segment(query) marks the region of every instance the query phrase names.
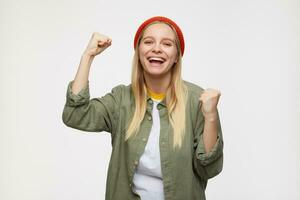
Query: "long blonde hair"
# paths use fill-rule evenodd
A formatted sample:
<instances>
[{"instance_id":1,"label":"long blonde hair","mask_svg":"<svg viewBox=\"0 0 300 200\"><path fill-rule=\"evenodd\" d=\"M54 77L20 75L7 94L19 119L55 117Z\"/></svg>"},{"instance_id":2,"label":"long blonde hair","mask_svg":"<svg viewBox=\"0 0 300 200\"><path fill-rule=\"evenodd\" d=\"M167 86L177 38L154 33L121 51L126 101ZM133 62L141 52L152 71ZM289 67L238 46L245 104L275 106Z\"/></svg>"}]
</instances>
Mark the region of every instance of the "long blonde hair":
<instances>
[{"instance_id":1,"label":"long blonde hair","mask_svg":"<svg viewBox=\"0 0 300 200\"><path fill-rule=\"evenodd\" d=\"M173 147L176 148L176 146L181 147L182 143L185 133L185 111L187 96L187 89L181 77L182 57L180 51L180 45L178 37L173 27L169 25L172 29L176 36L175 38L178 55L178 60L171 69L171 81L166 93L166 102L168 114L169 121L173 128ZM126 132L125 140L127 140L131 137L136 135L140 129L140 125L144 117L146 112L147 96L147 87L144 79L143 68L140 62L139 57L138 49L136 48L133 59L132 66L131 84L131 88L133 92L135 100L135 109L134 114ZM139 45L140 41L147 27L146 27L142 33L138 41L137 48ZM163 22L153 22L156 23L165 23ZM152 25L152 23L147 26Z\"/></svg>"}]
</instances>

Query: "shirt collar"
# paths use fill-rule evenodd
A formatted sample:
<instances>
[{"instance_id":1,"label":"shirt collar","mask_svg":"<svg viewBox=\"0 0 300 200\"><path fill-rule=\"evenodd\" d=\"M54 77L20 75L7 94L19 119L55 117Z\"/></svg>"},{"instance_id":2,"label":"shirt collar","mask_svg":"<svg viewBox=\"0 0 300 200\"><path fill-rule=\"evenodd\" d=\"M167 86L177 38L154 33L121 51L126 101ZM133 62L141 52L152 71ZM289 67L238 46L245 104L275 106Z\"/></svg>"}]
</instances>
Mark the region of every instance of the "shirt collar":
<instances>
[{"instance_id":1,"label":"shirt collar","mask_svg":"<svg viewBox=\"0 0 300 200\"><path fill-rule=\"evenodd\" d=\"M166 107L166 98L165 97L160 101L159 105L160 104ZM147 102L152 101L153 101L150 95L147 93Z\"/></svg>"},{"instance_id":2,"label":"shirt collar","mask_svg":"<svg viewBox=\"0 0 300 200\"><path fill-rule=\"evenodd\" d=\"M160 101L159 103L165 106L166 106L166 102L165 100L166 94L164 93L156 93L149 88L147 86L147 101L149 101L149 99L154 99Z\"/></svg>"}]
</instances>

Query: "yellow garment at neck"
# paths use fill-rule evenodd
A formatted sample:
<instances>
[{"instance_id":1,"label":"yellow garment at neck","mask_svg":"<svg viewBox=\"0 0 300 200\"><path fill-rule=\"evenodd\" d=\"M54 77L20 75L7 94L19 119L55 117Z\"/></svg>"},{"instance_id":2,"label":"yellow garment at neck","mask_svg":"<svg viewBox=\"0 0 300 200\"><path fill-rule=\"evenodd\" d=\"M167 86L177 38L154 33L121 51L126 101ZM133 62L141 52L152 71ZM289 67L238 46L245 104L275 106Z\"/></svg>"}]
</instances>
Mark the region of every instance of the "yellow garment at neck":
<instances>
[{"instance_id":1,"label":"yellow garment at neck","mask_svg":"<svg viewBox=\"0 0 300 200\"><path fill-rule=\"evenodd\" d=\"M160 100L164 99L165 95L165 93L157 93L153 91L149 88L147 86L147 91L149 95L152 99L159 100Z\"/></svg>"}]
</instances>

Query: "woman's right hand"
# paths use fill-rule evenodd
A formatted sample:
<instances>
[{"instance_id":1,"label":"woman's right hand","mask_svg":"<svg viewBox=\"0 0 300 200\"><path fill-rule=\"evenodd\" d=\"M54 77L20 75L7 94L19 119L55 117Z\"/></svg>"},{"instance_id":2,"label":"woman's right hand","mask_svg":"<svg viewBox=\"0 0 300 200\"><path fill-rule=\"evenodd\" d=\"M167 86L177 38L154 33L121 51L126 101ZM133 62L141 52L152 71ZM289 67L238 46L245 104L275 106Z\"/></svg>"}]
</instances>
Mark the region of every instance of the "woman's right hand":
<instances>
[{"instance_id":1,"label":"woman's right hand","mask_svg":"<svg viewBox=\"0 0 300 200\"><path fill-rule=\"evenodd\" d=\"M108 47L110 46L112 41L109 37L104 35L97 32L94 32L85 51L84 50L84 54L89 56L93 57L99 54L103 51Z\"/></svg>"}]
</instances>

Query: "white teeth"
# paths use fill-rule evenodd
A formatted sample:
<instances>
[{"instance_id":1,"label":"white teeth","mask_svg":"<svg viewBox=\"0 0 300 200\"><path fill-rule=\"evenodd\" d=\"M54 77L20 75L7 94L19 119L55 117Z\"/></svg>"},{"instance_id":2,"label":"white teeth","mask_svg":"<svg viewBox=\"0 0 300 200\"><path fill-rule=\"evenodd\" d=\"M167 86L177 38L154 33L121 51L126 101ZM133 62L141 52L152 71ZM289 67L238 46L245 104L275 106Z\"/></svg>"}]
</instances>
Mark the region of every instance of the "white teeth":
<instances>
[{"instance_id":1,"label":"white teeth","mask_svg":"<svg viewBox=\"0 0 300 200\"><path fill-rule=\"evenodd\" d=\"M151 60L155 61L159 61L164 62L164 59L157 57L151 57L150 56L149 61L153 61Z\"/></svg>"}]
</instances>

